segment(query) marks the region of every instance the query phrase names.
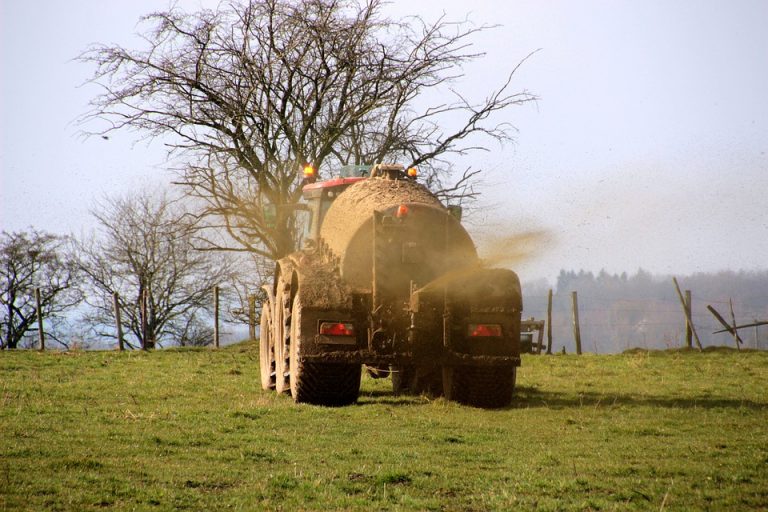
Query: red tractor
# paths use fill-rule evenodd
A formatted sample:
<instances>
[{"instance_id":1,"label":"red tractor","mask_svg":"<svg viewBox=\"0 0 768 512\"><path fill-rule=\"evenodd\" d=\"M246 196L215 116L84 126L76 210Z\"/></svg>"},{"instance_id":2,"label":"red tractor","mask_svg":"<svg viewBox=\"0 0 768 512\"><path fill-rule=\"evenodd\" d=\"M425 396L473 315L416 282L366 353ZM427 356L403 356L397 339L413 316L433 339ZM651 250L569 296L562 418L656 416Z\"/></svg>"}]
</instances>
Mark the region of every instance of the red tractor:
<instances>
[{"instance_id":1,"label":"red tractor","mask_svg":"<svg viewBox=\"0 0 768 512\"><path fill-rule=\"evenodd\" d=\"M260 333L260 363L262 388L291 393L295 401L326 405L354 404L359 394L362 364L374 378L391 377L394 393L430 393L478 407L502 407L510 404L520 359L520 326L522 299L518 277L512 270L483 268L470 237L460 222L460 209L446 207L400 165L347 166L337 178L305 185L302 193L310 216L302 249L278 261L273 285L265 288L268 299L262 306Z\"/></svg>"}]
</instances>

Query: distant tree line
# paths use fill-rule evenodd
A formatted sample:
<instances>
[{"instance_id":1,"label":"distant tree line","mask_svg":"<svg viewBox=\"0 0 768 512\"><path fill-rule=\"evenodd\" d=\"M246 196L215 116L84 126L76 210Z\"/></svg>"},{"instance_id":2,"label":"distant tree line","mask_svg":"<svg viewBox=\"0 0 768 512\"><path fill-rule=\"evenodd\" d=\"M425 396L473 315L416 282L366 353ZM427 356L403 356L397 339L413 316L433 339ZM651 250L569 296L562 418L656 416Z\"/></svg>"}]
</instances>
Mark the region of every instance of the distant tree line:
<instances>
[{"instance_id":1,"label":"distant tree line","mask_svg":"<svg viewBox=\"0 0 768 512\"><path fill-rule=\"evenodd\" d=\"M658 349L680 347L685 344L685 322L680 303L670 276L654 275L640 268L633 274L612 274L603 270L597 273L586 271L561 270L553 289L553 350L574 351L572 328L571 291L577 291L583 350L597 352L616 352L635 347L654 348ZM731 336L726 333L712 334L722 328L706 308L710 304L730 319L730 303L732 299L737 324L752 323L755 319L768 320L768 271L723 271L715 273L699 273L677 276L682 288L692 291L692 311L694 324L704 345L734 345ZM525 317L546 318L548 284L545 280L524 284ZM740 333L747 347L768 347L768 327L744 330Z\"/></svg>"}]
</instances>

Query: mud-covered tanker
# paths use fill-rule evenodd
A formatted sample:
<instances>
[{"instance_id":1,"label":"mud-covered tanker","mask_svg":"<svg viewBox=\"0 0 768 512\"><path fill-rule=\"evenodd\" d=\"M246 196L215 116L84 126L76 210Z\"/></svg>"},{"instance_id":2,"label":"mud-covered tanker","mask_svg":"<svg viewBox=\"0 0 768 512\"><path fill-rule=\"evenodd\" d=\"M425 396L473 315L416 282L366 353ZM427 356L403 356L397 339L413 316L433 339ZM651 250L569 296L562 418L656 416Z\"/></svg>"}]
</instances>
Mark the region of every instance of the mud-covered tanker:
<instances>
[{"instance_id":1,"label":"mud-covered tanker","mask_svg":"<svg viewBox=\"0 0 768 512\"><path fill-rule=\"evenodd\" d=\"M482 407L500 407L510 403L519 359L519 337L522 302L518 278L511 270L482 268L471 238L461 224L455 209L447 208L423 186L407 176L400 166L375 166L368 177L349 175L304 186L303 192L310 218L301 250L278 261L274 285L266 289L268 298L262 307L260 351L262 387L292 394L296 401L338 406L356 401L359 392L362 364L374 378L391 377L394 392L444 394L447 398Z\"/></svg>"}]
</instances>

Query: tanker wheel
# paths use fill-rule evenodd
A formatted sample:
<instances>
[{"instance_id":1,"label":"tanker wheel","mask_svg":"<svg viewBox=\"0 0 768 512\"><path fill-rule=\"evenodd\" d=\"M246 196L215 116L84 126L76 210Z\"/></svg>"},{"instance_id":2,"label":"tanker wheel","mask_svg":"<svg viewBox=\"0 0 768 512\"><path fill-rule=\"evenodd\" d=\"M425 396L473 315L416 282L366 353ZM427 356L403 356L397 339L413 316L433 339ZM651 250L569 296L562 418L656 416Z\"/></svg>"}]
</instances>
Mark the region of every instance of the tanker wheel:
<instances>
[{"instance_id":1,"label":"tanker wheel","mask_svg":"<svg viewBox=\"0 0 768 512\"><path fill-rule=\"evenodd\" d=\"M273 317L273 330L275 349L275 390L279 393L288 393L290 389L288 378L289 366L290 336L291 315L290 300L290 285L286 284L281 281L276 297L275 304L275 314Z\"/></svg>"},{"instance_id":2,"label":"tanker wheel","mask_svg":"<svg viewBox=\"0 0 768 512\"><path fill-rule=\"evenodd\" d=\"M290 353L290 388L293 398L297 402L328 406L342 406L356 402L359 394L361 375L361 365L355 364L308 362L302 358L302 345L305 340L301 331L302 302L300 291L294 299L290 330L291 334Z\"/></svg>"},{"instance_id":3,"label":"tanker wheel","mask_svg":"<svg viewBox=\"0 0 768 512\"><path fill-rule=\"evenodd\" d=\"M511 403L516 377L516 367L476 366L461 366L451 369L443 369L443 384L447 398L470 406L482 408L498 408L507 406Z\"/></svg>"},{"instance_id":4,"label":"tanker wheel","mask_svg":"<svg viewBox=\"0 0 768 512\"><path fill-rule=\"evenodd\" d=\"M261 386L265 390L275 389L275 346L274 339L272 335L272 315L271 311L272 305L270 302L262 306L259 341Z\"/></svg>"}]
</instances>

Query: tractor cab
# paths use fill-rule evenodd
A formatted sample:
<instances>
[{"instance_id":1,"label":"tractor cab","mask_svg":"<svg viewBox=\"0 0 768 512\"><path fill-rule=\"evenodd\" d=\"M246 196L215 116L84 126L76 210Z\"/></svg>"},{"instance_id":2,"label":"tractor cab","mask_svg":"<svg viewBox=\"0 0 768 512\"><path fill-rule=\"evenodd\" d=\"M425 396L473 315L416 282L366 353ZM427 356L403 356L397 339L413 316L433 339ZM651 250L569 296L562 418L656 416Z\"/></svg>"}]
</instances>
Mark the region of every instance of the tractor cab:
<instances>
[{"instance_id":1,"label":"tractor cab","mask_svg":"<svg viewBox=\"0 0 768 512\"><path fill-rule=\"evenodd\" d=\"M345 171L346 167L363 167L361 166L344 166L341 175L324 181L314 182L314 168L311 172L305 167L305 180L308 184L303 187L302 194L311 214L304 233L306 239L318 239L322 222L329 208L338 195L350 185L366 178L369 169L369 165L357 172L361 173L355 176L351 170Z\"/></svg>"}]
</instances>

